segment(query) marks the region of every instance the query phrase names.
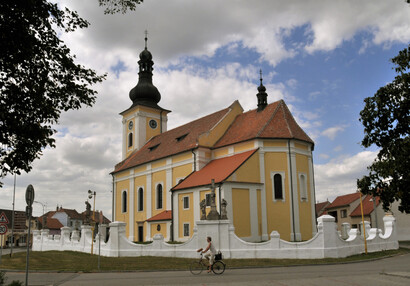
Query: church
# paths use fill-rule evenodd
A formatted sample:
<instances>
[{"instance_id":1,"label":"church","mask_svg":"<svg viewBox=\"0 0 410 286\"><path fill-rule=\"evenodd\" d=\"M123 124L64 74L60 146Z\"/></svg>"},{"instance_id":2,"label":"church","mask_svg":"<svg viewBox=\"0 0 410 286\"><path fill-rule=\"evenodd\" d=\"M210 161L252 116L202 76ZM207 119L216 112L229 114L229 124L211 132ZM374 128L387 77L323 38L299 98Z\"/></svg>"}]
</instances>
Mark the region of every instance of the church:
<instances>
[{"instance_id":1,"label":"church","mask_svg":"<svg viewBox=\"0 0 410 286\"><path fill-rule=\"evenodd\" d=\"M120 113L122 117L122 161L117 164L113 171L113 208L114 220L126 222L126 236L132 241L150 241L157 234L162 234L167 241L187 241L193 235L196 221L202 219L203 209L207 214L211 208L211 188L215 189L215 201L217 210L221 215L221 204L226 209L225 213L237 236L246 241L255 242L269 240L271 231L278 231L283 239L289 241L302 241L310 239L316 234L314 177L312 155L315 144L297 123L283 100L268 104L268 96L261 77L255 100L255 109L245 112L239 102L235 101L229 106L171 130L167 130L168 115L171 111L159 106L161 95L152 82L154 61L145 37L145 49L139 54L139 83L128 93L132 103L130 107Z\"/></svg>"}]
</instances>

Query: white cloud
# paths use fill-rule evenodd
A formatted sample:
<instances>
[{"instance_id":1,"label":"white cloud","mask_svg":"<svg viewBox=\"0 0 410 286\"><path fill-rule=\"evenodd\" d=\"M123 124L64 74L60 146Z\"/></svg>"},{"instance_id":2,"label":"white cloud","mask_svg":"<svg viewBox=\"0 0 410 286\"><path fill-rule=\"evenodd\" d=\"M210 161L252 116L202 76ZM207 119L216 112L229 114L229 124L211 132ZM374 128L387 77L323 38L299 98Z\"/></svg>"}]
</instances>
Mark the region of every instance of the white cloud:
<instances>
[{"instance_id":1,"label":"white cloud","mask_svg":"<svg viewBox=\"0 0 410 286\"><path fill-rule=\"evenodd\" d=\"M149 48L156 56L157 63L162 66L167 65L181 57L190 56L212 56L218 48L229 44L229 51L233 54L240 41L244 46L260 53L260 59L274 65L305 50L311 53L318 51L329 51L338 47L345 41L350 41L360 32L366 31L373 36L372 43L378 45L395 42L407 43L410 39L410 10L404 1L386 1L382 0L366 1L347 0L343 1L294 0L290 1L236 1L234 6L230 1L150 1L138 6L136 11L124 14L104 15L97 1L64 1L72 8L78 10L80 15L89 20L91 24L89 28L64 37L80 58L84 55L88 62L95 61L99 66L109 65L119 58L128 59L132 56L136 57L143 46L143 33L146 28L149 32ZM307 45L302 38L303 43L286 46L285 41L294 29L299 27L308 27L308 38L312 40ZM136 64L136 62L124 61L128 64Z\"/></svg>"},{"instance_id":2,"label":"white cloud","mask_svg":"<svg viewBox=\"0 0 410 286\"><path fill-rule=\"evenodd\" d=\"M340 126L336 126L328 128L321 132L321 136L322 135L329 138L329 139L334 140L339 133L344 131L347 126L345 125L338 125Z\"/></svg>"},{"instance_id":3,"label":"white cloud","mask_svg":"<svg viewBox=\"0 0 410 286\"><path fill-rule=\"evenodd\" d=\"M337 196L357 191L356 180L360 178L367 173L367 166L369 166L377 156L377 152L363 151L351 156L332 160L325 164L315 164L315 178L316 200L319 201L323 201L327 199L332 200Z\"/></svg>"},{"instance_id":4,"label":"white cloud","mask_svg":"<svg viewBox=\"0 0 410 286\"><path fill-rule=\"evenodd\" d=\"M318 155L320 156L319 157L322 159L326 160L330 158L331 157L327 154L322 153Z\"/></svg>"}]
</instances>

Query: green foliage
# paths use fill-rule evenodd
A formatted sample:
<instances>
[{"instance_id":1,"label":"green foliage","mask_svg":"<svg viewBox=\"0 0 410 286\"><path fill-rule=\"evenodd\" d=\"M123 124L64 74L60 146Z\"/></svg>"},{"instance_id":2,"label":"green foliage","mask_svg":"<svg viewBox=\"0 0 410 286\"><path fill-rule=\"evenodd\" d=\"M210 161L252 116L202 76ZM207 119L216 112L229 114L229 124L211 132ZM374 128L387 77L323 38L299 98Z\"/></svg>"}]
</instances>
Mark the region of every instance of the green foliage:
<instances>
[{"instance_id":1,"label":"green foliage","mask_svg":"<svg viewBox=\"0 0 410 286\"><path fill-rule=\"evenodd\" d=\"M52 128L52 124L57 124L62 111L81 108L82 105L92 106L95 101L96 92L88 87L102 81L105 76L98 76L95 71L74 63L75 55L71 54L69 48L59 38L58 34L71 32L79 28L85 28L90 24L75 12L68 9L60 10L57 4L50 3L45 0L28 0L24 1L0 1L0 33L1 37L0 54L0 147L0 176L4 177L7 173L15 173L20 174L21 170L28 172L32 169L31 164L35 159L40 157L42 150L47 147L54 147L55 140L51 136L57 131Z\"/></svg>"},{"instance_id":2,"label":"green foliage","mask_svg":"<svg viewBox=\"0 0 410 286\"><path fill-rule=\"evenodd\" d=\"M2 271L0 271L0 286L3 286L6 280L5 275L6 274Z\"/></svg>"},{"instance_id":3,"label":"green foliage","mask_svg":"<svg viewBox=\"0 0 410 286\"><path fill-rule=\"evenodd\" d=\"M9 286L23 286L23 282L15 280L14 280L9 284L7 285Z\"/></svg>"},{"instance_id":4,"label":"green foliage","mask_svg":"<svg viewBox=\"0 0 410 286\"><path fill-rule=\"evenodd\" d=\"M400 51L398 55L391 60L394 65L397 75L393 81L385 86L380 88L373 97L369 97L364 100L365 104L364 108L360 113L360 120L363 124L365 129L365 135L362 141L364 147L375 145L380 148L379 152L375 161L368 168L370 174L357 181L357 185L364 194L371 194L375 196L379 196L383 204L383 209L388 210L395 200L400 200L399 210L410 214L410 136L410 45L405 49Z\"/></svg>"},{"instance_id":5,"label":"green foliage","mask_svg":"<svg viewBox=\"0 0 410 286\"><path fill-rule=\"evenodd\" d=\"M135 10L137 5L142 3L144 1L142 0L97 0L99 1L99 5L105 7L104 14L114 14L119 12L123 13L123 14L127 12L128 9L132 11L134 11Z\"/></svg>"}]
</instances>

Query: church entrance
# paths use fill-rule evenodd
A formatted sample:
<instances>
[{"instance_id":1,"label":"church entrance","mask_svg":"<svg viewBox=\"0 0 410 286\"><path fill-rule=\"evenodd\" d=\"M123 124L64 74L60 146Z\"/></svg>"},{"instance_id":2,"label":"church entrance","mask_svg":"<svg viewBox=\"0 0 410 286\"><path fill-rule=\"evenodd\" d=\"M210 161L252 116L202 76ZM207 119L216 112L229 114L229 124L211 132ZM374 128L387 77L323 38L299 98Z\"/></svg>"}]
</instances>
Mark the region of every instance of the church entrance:
<instances>
[{"instance_id":1,"label":"church entrance","mask_svg":"<svg viewBox=\"0 0 410 286\"><path fill-rule=\"evenodd\" d=\"M143 226L141 225L139 225L138 228L138 242L143 242L144 240L143 230Z\"/></svg>"}]
</instances>

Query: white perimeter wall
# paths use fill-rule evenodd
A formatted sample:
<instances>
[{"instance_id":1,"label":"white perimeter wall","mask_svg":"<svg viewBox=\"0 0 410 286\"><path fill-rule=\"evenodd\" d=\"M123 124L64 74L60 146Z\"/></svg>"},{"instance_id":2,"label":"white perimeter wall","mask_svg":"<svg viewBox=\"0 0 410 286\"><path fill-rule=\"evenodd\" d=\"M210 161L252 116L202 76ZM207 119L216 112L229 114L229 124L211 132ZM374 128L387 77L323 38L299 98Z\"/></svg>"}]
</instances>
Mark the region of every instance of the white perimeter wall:
<instances>
[{"instance_id":1,"label":"white perimeter wall","mask_svg":"<svg viewBox=\"0 0 410 286\"><path fill-rule=\"evenodd\" d=\"M346 240L342 240L337 230L333 216L324 215L317 219L318 223L318 232L311 240L303 242L288 242L280 239L280 235L274 230L270 235L270 240L262 243L252 243L243 241L235 235L234 228L229 220L205 221L197 221L194 233L190 240L182 244L167 244L161 234L154 236L152 244L136 244L128 240L125 234L125 222L114 222L110 224L110 236L107 243L102 242L99 248L98 235L92 251L97 255L100 249L101 255L115 257L140 256L185 257L198 258L197 249L206 247L206 237L211 236L216 249L222 251L224 258L294 258L303 259L332 257L337 258L345 257L364 252L364 237L355 229L351 229ZM78 231L70 232L70 228L63 227L60 235L50 236L47 230L33 231L33 251L66 250L85 252L91 253L91 227L82 225L81 239ZM384 216L384 233L369 228L369 223L365 222L366 228L368 253L399 248L394 216Z\"/></svg>"}]
</instances>

